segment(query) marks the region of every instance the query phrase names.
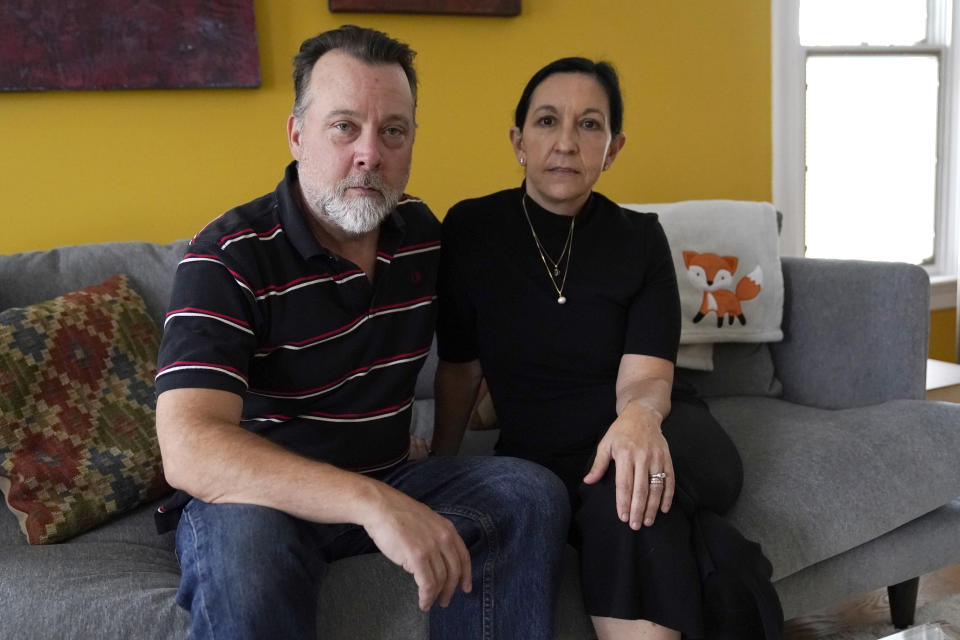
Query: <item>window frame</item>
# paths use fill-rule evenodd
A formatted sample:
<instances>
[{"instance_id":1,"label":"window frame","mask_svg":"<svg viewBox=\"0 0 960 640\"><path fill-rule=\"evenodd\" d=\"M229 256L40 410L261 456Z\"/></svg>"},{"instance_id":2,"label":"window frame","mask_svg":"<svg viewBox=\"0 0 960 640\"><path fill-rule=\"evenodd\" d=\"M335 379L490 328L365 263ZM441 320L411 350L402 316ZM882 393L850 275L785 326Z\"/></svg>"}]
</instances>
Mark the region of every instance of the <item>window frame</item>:
<instances>
[{"instance_id":1,"label":"window frame","mask_svg":"<svg viewBox=\"0 0 960 640\"><path fill-rule=\"evenodd\" d=\"M960 192L960 158L957 135L958 111L956 70L960 70L957 48L948 43L959 42L960 30L958 8L960 0L928 0L928 42L906 46L802 46L799 37L799 0L771 0L772 39L773 203L784 216L780 251L787 256L803 256L805 252L804 214L805 210L805 94L806 60L809 55L935 55L939 58L940 80L938 110L937 161L934 262L923 266L932 279L931 309L957 307L958 239L957 203Z\"/></svg>"}]
</instances>

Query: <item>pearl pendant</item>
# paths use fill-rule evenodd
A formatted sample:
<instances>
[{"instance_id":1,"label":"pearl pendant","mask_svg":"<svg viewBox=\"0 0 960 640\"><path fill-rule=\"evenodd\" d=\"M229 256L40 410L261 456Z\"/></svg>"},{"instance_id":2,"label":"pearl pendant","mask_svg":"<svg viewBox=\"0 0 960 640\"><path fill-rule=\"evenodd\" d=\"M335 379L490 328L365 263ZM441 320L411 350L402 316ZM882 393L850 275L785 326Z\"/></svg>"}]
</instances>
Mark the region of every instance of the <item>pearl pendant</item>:
<instances>
[{"instance_id":1,"label":"pearl pendant","mask_svg":"<svg viewBox=\"0 0 960 640\"><path fill-rule=\"evenodd\" d=\"M559 276L559 270L558 268L554 268L553 272L554 276Z\"/></svg>"},{"instance_id":2,"label":"pearl pendant","mask_svg":"<svg viewBox=\"0 0 960 640\"><path fill-rule=\"evenodd\" d=\"M561 305L565 304L567 302L567 298L565 296L561 296L557 298L557 303Z\"/></svg>"}]
</instances>

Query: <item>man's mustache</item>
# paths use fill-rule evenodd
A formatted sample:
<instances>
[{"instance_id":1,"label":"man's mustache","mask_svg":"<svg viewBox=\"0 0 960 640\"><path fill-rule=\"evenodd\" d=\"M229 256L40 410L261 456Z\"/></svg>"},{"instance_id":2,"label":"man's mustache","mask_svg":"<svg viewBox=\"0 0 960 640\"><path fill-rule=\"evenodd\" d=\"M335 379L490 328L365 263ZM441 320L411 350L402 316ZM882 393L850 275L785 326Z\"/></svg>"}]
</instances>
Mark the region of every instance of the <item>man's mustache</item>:
<instances>
[{"instance_id":1,"label":"man's mustache","mask_svg":"<svg viewBox=\"0 0 960 640\"><path fill-rule=\"evenodd\" d=\"M373 189L379 192L382 198L385 190L385 185L381 176L378 172L363 172L365 173L352 175L348 176L338 183L337 190L338 196L342 197L347 189L354 188L362 188Z\"/></svg>"}]
</instances>

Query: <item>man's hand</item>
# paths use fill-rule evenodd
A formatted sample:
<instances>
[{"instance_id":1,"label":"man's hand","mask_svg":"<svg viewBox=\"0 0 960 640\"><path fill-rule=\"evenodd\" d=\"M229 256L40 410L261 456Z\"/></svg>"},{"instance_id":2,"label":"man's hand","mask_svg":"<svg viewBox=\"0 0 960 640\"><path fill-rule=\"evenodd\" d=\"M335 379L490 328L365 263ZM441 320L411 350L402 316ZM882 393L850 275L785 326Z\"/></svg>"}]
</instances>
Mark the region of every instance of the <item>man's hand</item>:
<instances>
[{"instance_id":1,"label":"man's hand","mask_svg":"<svg viewBox=\"0 0 960 640\"><path fill-rule=\"evenodd\" d=\"M616 506L619 518L637 531L642 525L651 526L656 516L658 507L665 513L669 511L673 498L675 483L674 471L668 445L660 430L663 416L654 410L639 404L633 404L624 410L600 441L593 465L584 479L585 483L592 484L600 480L605 473L611 460L615 461L616 485ZM666 478L662 484L650 484L650 474L666 472Z\"/></svg>"},{"instance_id":2,"label":"man's hand","mask_svg":"<svg viewBox=\"0 0 960 640\"><path fill-rule=\"evenodd\" d=\"M471 559L464 542L451 522L421 503L383 484L383 504L373 522L365 524L365 530L382 553L389 559L413 575L419 591L419 607L426 612L435 601L443 607L448 606L458 584L466 594L472 590Z\"/></svg>"}]
</instances>

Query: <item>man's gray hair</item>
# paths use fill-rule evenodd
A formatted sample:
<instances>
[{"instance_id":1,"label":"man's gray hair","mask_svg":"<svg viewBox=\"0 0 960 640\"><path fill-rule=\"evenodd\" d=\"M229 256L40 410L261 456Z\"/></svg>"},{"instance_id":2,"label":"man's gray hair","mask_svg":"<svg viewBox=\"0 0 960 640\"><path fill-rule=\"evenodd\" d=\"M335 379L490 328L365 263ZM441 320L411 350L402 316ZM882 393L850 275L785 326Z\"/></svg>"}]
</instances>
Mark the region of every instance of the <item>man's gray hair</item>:
<instances>
[{"instance_id":1,"label":"man's gray hair","mask_svg":"<svg viewBox=\"0 0 960 640\"><path fill-rule=\"evenodd\" d=\"M344 25L339 28L321 33L303 42L298 53L295 57L293 74L295 93L295 101L292 112L299 125L309 103L309 82L313 67L320 57L331 50L339 49L357 59L369 64L392 63L399 64L406 75L411 91L415 108L417 100L417 78L413 63L416 52L404 43L400 42L377 30L350 25Z\"/></svg>"}]
</instances>

